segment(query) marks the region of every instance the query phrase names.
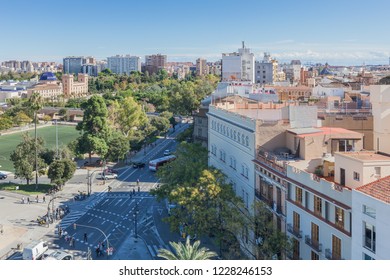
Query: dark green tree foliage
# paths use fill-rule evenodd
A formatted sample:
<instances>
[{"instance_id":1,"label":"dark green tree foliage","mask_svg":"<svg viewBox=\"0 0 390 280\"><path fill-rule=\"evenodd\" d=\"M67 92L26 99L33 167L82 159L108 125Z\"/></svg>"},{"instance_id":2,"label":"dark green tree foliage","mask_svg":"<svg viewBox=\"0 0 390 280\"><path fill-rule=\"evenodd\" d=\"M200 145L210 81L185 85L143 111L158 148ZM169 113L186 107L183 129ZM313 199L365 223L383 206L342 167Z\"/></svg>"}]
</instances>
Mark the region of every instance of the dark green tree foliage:
<instances>
[{"instance_id":1,"label":"dark green tree foliage","mask_svg":"<svg viewBox=\"0 0 390 280\"><path fill-rule=\"evenodd\" d=\"M33 173L35 170L35 139L30 137L28 133L24 133L23 136L23 141L19 144L17 146L10 156L10 158L13 163L15 171L16 176L22 179L26 179L28 185L34 177ZM47 165L41 157L37 157L38 169L38 173L43 174ZM41 137L37 137L37 147L38 155L42 153L44 145L44 141Z\"/></svg>"},{"instance_id":2,"label":"dark green tree foliage","mask_svg":"<svg viewBox=\"0 0 390 280\"><path fill-rule=\"evenodd\" d=\"M4 115L0 115L0 130L5 130L10 128L13 127L13 122L11 117Z\"/></svg>"},{"instance_id":3,"label":"dark green tree foliage","mask_svg":"<svg viewBox=\"0 0 390 280\"><path fill-rule=\"evenodd\" d=\"M109 142L108 147L109 147L108 151L107 158L112 161L116 161L125 158L125 156L130 149L130 146L129 141L125 136L120 133L114 133Z\"/></svg>"},{"instance_id":4,"label":"dark green tree foliage","mask_svg":"<svg viewBox=\"0 0 390 280\"><path fill-rule=\"evenodd\" d=\"M59 160L56 160L51 163L49 167L48 174L48 178L52 181L50 182L54 184L58 187L61 187L65 185L66 182L72 178L75 172L76 168L76 163L69 159L63 159Z\"/></svg>"},{"instance_id":5,"label":"dark green tree foliage","mask_svg":"<svg viewBox=\"0 0 390 280\"><path fill-rule=\"evenodd\" d=\"M292 245L291 241L288 236L284 233L277 229L273 219L273 215L263 202L259 202L257 201L254 205L254 219L252 225L252 229L259 241L256 248L257 250L256 254L258 259L271 259L276 258L281 259L285 255L292 249Z\"/></svg>"},{"instance_id":6,"label":"dark green tree foliage","mask_svg":"<svg viewBox=\"0 0 390 280\"><path fill-rule=\"evenodd\" d=\"M83 121L77 125L76 129L82 131L83 135L78 139L77 151L80 153L88 153L90 158L93 152L95 152L104 158L106 156L108 149L107 142L110 136L110 130L107 122L108 112L106 104L103 98L97 95L93 95L91 98L84 102L83 102L81 106L84 111Z\"/></svg>"},{"instance_id":7,"label":"dark green tree foliage","mask_svg":"<svg viewBox=\"0 0 390 280\"><path fill-rule=\"evenodd\" d=\"M151 125L154 127L157 135L165 134L168 130L170 126L169 120L163 117L157 116L151 116L149 120Z\"/></svg>"}]
</instances>

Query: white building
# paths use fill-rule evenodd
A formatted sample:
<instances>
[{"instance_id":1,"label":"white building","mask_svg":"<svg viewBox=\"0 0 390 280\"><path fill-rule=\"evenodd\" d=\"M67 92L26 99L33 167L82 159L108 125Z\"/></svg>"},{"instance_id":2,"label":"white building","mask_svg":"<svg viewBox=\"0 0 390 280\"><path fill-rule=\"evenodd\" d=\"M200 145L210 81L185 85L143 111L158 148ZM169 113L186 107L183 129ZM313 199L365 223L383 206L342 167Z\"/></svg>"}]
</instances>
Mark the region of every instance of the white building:
<instances>
[{"instance_id":1,"label":"white building","mask_svg":"<svg viewBox=\"0 0 390 280\"><path fill-rule=\"evenodd\" d=\"M390 242L389 238L390 234L390 221L389 217L390 209L390 175L373 183L370 183L354 190L352 194L353 208L353 215L352 213L353 220L352 224L353 228L352 245L352 259L357 260L390 260Z\"/></svg>"},{"instance_id":2,"label":"white building","mask_svg":"<svg viewBox=\"0 0 390 280\"><path fill-rule=\"evenodd\" d=\"M344 94L346 89L350 90L351 89L345 87L341 84L326 83L322 83L313 87L313 91L312 96L320 98L329 97L329 96L333 97L338 96L336 97L344 98Z\"/></svg>"},{"instance_id":3,"label":"white building","mask_svg":"<svg viewBox=\"0 0 390 280\"><path fill-rule=\"evenodd\" d=\"M254 54L250 52L250 49L246 48L244 42L241 49L238 49L238 54L237 52L231 53L222 53L222 81L249 81L253 83L255 80L255 59Z\"/></svg>"},{"instance_id":4,"label":"white building","mask_svg":"<svg viewBox=\"0 0 390 280\"><path fill-rule=\"evenodd\" d=\"M141 57L126 55L124 56L118 55L114 56L112 56L107 58L107 68L111 70L113 73L120 74L125 74L129 75L133 71L137 71L141 72Z\"/></svg>"},{"instance_id":5,"label":"white building","mask_svg":"<svg viewBox=\"0 0 390 280\"><path fill-rule=\"evenodd\" d=\"M374 149L385 153L390 154L390 97L390 85L370 85L370 99L372 106L372 112L374 119Z\"/></svg>"},{"instance_id":6,"label":"white building","mask_svg":"<svg viewBox=\"0 0 390 280\"><path fill-rule=\"evenodd\" d=\"M272 59L271 58L269 53L264 53L264 57L262 61L256 61L255 64L255 79L256 83L264 84L268 84L269 85L274 83L277 79L278 67L278 63L276 60Z\"/></svg>"}]
</instances>

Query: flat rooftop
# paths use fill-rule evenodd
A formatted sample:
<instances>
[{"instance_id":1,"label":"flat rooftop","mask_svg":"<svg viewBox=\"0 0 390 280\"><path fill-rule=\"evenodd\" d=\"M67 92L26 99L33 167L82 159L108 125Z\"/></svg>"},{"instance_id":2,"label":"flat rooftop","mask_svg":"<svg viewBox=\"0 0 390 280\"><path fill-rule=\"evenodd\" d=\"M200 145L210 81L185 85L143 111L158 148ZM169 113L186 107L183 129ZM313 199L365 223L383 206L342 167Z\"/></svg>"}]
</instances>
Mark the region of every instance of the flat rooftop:
<instances>
[{"instance_id":1,"label":"flat rooftop","mask_svg":"<svg viewBox=\"0 0 390 280\"><path fill-rule=\"evenodd\" d=\"M249 118L261 120L274 121L282 120L282 112L281 108L277 108L279 109L229 109L229 112L235 113Z\"/></svg>"},{"instance_id":2,"label":"flat rooftop","mask_svg":"<svg viewBox=\"0 0 390 280\"><path fill-rule=\"evenodd\" d=\"M335 154L340 154L340 155L358 160L363 162L370 161L390 161L390 156L389 156L382 154L377 153L374 151L361 151L357 152L338 152Z\"/></svg>"},{"instance_id":3,"label":"flat rooftop","mask_svg":"<svg viewBox=\"0 0 390 280\"><path fill-rule=\"evenodd\" d=\"M389 204L390 202L390 176L388 176L360 187L356 188L356 190L374 198Z\"/></svg>"},{"instance_id":4,"label":"flat rooftop","mask_svg":"<svg viewBox=\"0 0 390 280\"><path fill-rule=\"evenodd\" d=\"M286 130L294 134L298 135L299 138L304 138L309 136L330 135L338 136L343 135L343 137L353 139L359 139L362 137L360 133L352 131L347 129L335 127L318 127L314 128L306 128L292 129Z\"/></svg>"}]
</instances>

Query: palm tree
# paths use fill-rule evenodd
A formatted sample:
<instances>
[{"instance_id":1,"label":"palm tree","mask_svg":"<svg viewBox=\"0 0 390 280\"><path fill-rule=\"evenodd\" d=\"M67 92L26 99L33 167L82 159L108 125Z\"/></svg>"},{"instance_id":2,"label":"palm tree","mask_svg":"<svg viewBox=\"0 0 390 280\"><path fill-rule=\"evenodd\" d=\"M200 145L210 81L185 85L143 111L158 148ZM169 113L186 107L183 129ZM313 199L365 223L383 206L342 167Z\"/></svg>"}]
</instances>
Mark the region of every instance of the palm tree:
<instances>
[{"instance_id":1,"label":"palm tree","mask_svg":"<svg viewBox=\"0 0 390 280\"><path fill-rule=\"evenodd\" d=\"M172 252L166 249L159 249L158 256L167 260L208 260L218 255L214 252L205 247L199 248L200 244L199 240L195 241L193 245L190 244L190 239L188 236L185 244L178 242L180 243L173 242L169 242L174 249L175 253Z\"/></svg>"},{"instance_id":2,"label":"palm tree","mask_svg":"<svg viewBox=\"0 0 390 280\"><path fill-rule=\"evenodd\" d=\"M37 147L37 114L40 109L42 109L44 101L42 97L39 93L35 92L30 96L29 101L29 107L34 113L35 134L35 179L35 184L36 190L38 187L38 163L37 156L38 158L37 152L38 154Z\"/></svg>"}]
</instances>

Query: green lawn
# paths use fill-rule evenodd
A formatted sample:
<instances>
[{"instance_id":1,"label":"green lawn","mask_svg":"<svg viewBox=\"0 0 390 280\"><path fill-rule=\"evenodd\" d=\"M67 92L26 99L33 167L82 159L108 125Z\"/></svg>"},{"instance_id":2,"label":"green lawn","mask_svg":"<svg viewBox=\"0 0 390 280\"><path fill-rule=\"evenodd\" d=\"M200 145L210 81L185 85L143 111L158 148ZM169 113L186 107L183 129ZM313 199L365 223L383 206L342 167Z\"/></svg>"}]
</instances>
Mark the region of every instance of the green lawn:
<instances>
[{"instance_id":1,"label":"green lawn","mask_svg":"<svg viewBox=\"0 0 390 280\"><path fill-rule=\"evenodd\" d=\"M10 160L10 155L15 148L22 140L22 132L12 134L0 136L0 170L10 171L12 172L14 171L13 164ZM75 139L79 136L79 131L75 130L75 126L70 126L58 125L58 142L59 146L65 145ZM56 145L56 126L50 126L37 129L38 137L42 137L46 143L46 147L50 148L54 148ZM34 137L34 129L27 132Z\"/></svg>"}]
</instances>

